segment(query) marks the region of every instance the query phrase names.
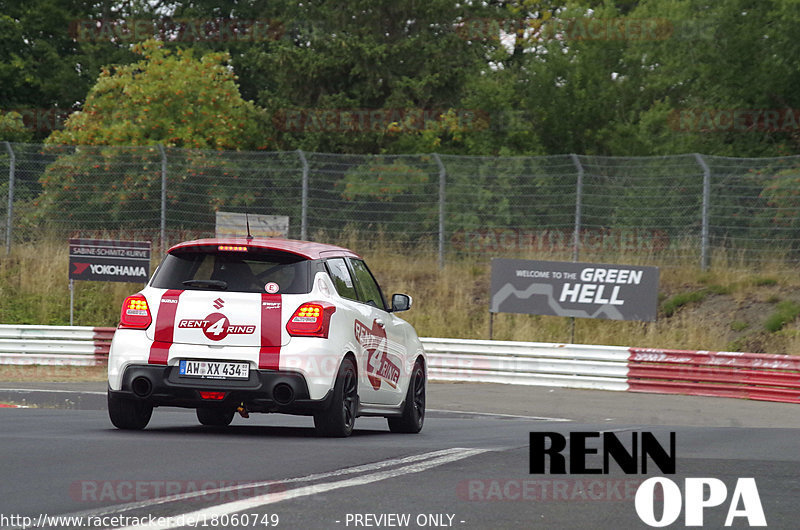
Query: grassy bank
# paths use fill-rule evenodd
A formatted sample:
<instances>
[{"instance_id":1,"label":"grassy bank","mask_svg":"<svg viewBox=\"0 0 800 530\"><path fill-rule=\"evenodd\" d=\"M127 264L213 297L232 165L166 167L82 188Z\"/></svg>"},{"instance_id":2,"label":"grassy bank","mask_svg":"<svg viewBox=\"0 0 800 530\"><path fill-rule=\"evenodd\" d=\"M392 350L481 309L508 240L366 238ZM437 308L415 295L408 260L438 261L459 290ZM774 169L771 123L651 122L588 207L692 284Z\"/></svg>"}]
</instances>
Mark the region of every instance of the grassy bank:
<instances>
[{"instance_id":1,"label":"grassy bank","mask_svg":"<svg viewBox=\"0 0 800 530\"><path fill-rule=\"evenodd\" d=\"M712 272L702 273L695 264L661 269L658 320L652 323L587 319L575 319L575 343L705 350L800 354L800 280L793 269L785 265L761 266L758 271L743 270L738 264L722 264ZM434 257L418 256L410 259L399 256L384 256L377 254L367 257L388 292L409 292L416 302L406 319L415 325L421 336L488 339L490 270L488 257L449 263L440 271ZM569 318L510 314L497 314L494 321L494 339L545 342L569 342L571 335Z\"/></svg>"},{"instance_id":2,"label":"grassy bank","mask_svg":"<svg viewBox=\"0 0 800 530\"><path fill-rule=\"evenodd\" d=\"M661 269L658 322L652 323L576 319L575 343L800 354L800 279L793 268L783 264L762 265L756 270L747 270L739 263L726 263L723 256L716 256L712 272L701 273L695 263ZM490 277L490 256L450 259L443 269L439 269L435 254L421 251L408 253L399 248L384 244L363 245L355 241L343 241L347 245L363 254L387 293L404 292L414 297L414 309L402 315L415 326L421 336L488 339L488 296ZM62 325L69 323L68 257L66 243L52 241L15 245L11 255L0 260L0 322L5 323ZM117 323L120 305L125 296L138 290L139 284L75 282L75 325L113 326ZM570 321L564 318L526 315L498 314L494 323L494 339L548 342L568 342L570 338ZM553 256L530 256L531 259L559 259ZM613 257L603 257L602 262L614 262ZM625 257L620 263L631 263L630 257Z\"/></svg>"}]
</instances>

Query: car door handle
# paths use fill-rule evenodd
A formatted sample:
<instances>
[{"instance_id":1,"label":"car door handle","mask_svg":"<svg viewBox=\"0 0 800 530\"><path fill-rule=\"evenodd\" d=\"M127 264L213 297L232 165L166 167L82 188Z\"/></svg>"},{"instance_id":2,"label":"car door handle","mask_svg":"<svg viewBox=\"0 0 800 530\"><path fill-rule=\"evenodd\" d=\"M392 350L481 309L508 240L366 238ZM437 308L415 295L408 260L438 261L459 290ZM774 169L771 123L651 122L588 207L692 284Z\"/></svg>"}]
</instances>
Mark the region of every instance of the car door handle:
<instances>
[{"instance_id":1,"label":"car door handle","mask_svg":"<svg viewBox=\"0 0 800 530\"><path fill-rule=\"evenodd\" d=\"M379 318L375 319L375 324L382 328L385 327L385 323L383 319Z\"/></svg>"}]
</instances>

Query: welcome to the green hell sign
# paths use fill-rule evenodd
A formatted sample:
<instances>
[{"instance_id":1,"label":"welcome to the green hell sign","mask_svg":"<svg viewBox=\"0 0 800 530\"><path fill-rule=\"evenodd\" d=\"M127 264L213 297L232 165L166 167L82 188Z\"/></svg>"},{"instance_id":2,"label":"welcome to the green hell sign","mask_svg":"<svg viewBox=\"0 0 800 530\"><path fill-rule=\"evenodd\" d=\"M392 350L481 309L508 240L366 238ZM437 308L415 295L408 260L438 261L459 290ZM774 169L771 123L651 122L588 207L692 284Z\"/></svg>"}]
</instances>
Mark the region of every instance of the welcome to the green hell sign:
<instances>
[{"instance_id":1,"label":"welcome to the green hell sign","mask_svg":"<svg viewBox=\"0 0 800 530\"><path fill-rule=\"evenodd\" d=\"M521 229L487 228L474 230L458 229L450 239L453 249L471 252L520 251L550 252L569 251L574 247L574 229L555 229L535 230ZM653 252L662 251L670 247L670 237L665 231L654 229L613 229L599 228L579 230L579 244L582 252Z\"/></svg>"}]
</instances>

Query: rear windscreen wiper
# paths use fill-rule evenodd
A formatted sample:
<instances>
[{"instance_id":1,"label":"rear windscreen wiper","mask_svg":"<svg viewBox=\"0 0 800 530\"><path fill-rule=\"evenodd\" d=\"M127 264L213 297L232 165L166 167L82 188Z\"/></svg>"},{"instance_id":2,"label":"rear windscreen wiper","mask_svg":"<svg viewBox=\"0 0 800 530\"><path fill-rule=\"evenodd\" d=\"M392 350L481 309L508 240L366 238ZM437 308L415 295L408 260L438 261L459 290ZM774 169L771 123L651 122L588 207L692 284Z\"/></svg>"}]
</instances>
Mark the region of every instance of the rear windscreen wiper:
<instances>
[{"instance_id":1,"label":"rear windscreen wiper","mask_svg":"<svg viewBox=\"0 0 800 530\"><path fill-rule=\"evenodd\" d=\"M182 282L182 285L187 286L196 287L217 289L222 290L226 290L228 285L226 281L220 280L210 280L194 279L192 280L187 280Z\"/></svg>"}]
</instances>

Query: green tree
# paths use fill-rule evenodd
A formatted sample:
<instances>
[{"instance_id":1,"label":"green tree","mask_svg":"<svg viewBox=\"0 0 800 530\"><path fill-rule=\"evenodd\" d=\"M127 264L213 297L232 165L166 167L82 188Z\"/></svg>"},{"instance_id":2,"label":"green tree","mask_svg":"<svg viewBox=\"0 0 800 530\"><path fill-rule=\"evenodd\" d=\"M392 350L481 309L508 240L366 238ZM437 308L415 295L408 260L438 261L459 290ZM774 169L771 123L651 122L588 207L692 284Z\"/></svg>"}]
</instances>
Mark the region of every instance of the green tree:
<instances>
[{"instance_id":1,"label":"green tree","mask_svg":"<svg viewBox=\"0 0 800 530\"><path fill-rule=\"evenodd\" d=\"M611 154L609 146L610 128L617 122L625 120L625 103L628 96L621 61L626 44L624 39L611 38L602 32L590 33L591 24L598 24L602 30L623 17L613 5L599 5L590 9L586 2L528 3L521 13L529 21L521 35L517 35L511 48L501 62L513 77L519 93L517 108L522 110L540 140L546 154Z\"/></svg>"},{"instance_id":2,"label":"green tree","mask_svg":"<svg viewBox=\"0 0 800 530\"><path fill-rule=\"evenodd\" d=\"M21 114L14 111L8 112L0 112L0 141L21 142L31 141L32 133L24 124Z\"/></svg>"},{"instance_id":3,"label":"green tree","mask_svg":"<svg viewBox=\"0 0 800 530\"><path fill-rule=\"evenodd\" d=\"M381 230L391 234L393 238L403 241L412 241L435 231L438 218L437 208L438 168L430 156L379 155L372 157L357 157L362 163L348 170L332 189L339 196L334 199L344 199L347 203L337 208L337 215L358 221L368 221Z\"/></svg>"},{"instance_id":4,"label":"green tree","mask_svg":"<svg viewBox=\"0 0 800 530\"><path fill-rule=\"evenodd\" d=\"M673 29L667 38L630 43L625 54L625 72L636 97L630 100L628 106L630 119L614 126L614 149L621 154L633 151L640 154L667 154L692 151L731 156L770 156L797 153L800 148L800 130L796 127L771 127L762 121L743 127L709 126L699 119L682 120L682 116L724 116L724 112L736 110L782 110L799 108L800 96L796 88L800 78L800 45L795 38L800 16L795 2L783 0L723 0L712 2L701 0L642 0L630 14L632 18L670 20Z\"/></svg>"},{"instance_id":5,"label":"green tree","mask_svg":"<svg viewBox=\"0 0 800 530\"><path fill-rule=\"evenodd\" d=\"M407 144L394 147L405 135L389 131L393 112L427 111L431 113L459 107L466 86L483 65L481 50L456 33L456 23L470 14L470 8L447 0L433 0L422 3L405 0L337 0L328 2L287 2L280 13L270 13L284 21L285 32L282 39L245 49L233 62L252 75L242 84L257 92L256 101L272 115L279 130L277 137L282 148L355 153L406 152ZM321 109L340 113L386 111L386 119L372 117L365 123L320 128L305 120L297 127L286 126L285 115L293 111L313 113Z\"/></svg>"},{"instance_id":6,"label":"green tree","mask_svg":"<svg viewBox=\"0 0 800 530\"><path fill-rule=\"evenodd\" d=\"M191 50L171 51L151 40L133 46L142 59L132 64L105 68L87 97L83 110L70 116L63 130L53 132L46 142L54 147L65 144L79 146L62 155L49 166L40 180L43 190L37 202L39 218L81 227L131 228L131 213L136 211L139 222L149 215L150 227L160 208L161 184L161 154L155 146L192 148L171 151L168 188L170 204L197 203L196 215L213 216L213 211L226 202L245 203L253 194L246 179L237 179L236 168L209 155L207 149L233 149L265 147L268 140L257 133L258 109L240 96L225 54L214 52L195 59ZM188 182L199 183L218 174L224 176L229 185L213 187L199 200Z\"/></svg>"},{"instance_id":7,"label":"green tree","mask_svg":"<svg viewBox=\"0 0 800 530\"><path fill-rule=\"evenodd\" d=\"M157 41L151 40L134 46L133 50L143 58L132 64L104 68L88 95L82 110L71 115L62 130L53 132L46 141L50 144L115 145L152 145L160 143L170 147L186 147L208 149L241 149L266 147L266 139L257 137L255 125L258 115L255 105L242 99L235 82L235 75L226 65L229 58L225 53L209 53L196 60L190 50L170 51Z\"/></svg>"},{"instance_id":8,"label":"green tree","mask_svg":"<svg viewBox=\"0 0 800 530\"><path fill-rule=\"evenodd\" d=\"M111 0L88 1L84 0L0 0L0 109L7 111L13 110L49 114L67 113L79 107L99 72L102 65L130 61L133 56L127 44L109 40L95 41L79 39L75 31L80 22L100 18L118 19L139 16L152 10L147 2L115 2ZM43 139L50 133L53 123L28 125L37 141Z\"/></svg>"}]
</instances>

